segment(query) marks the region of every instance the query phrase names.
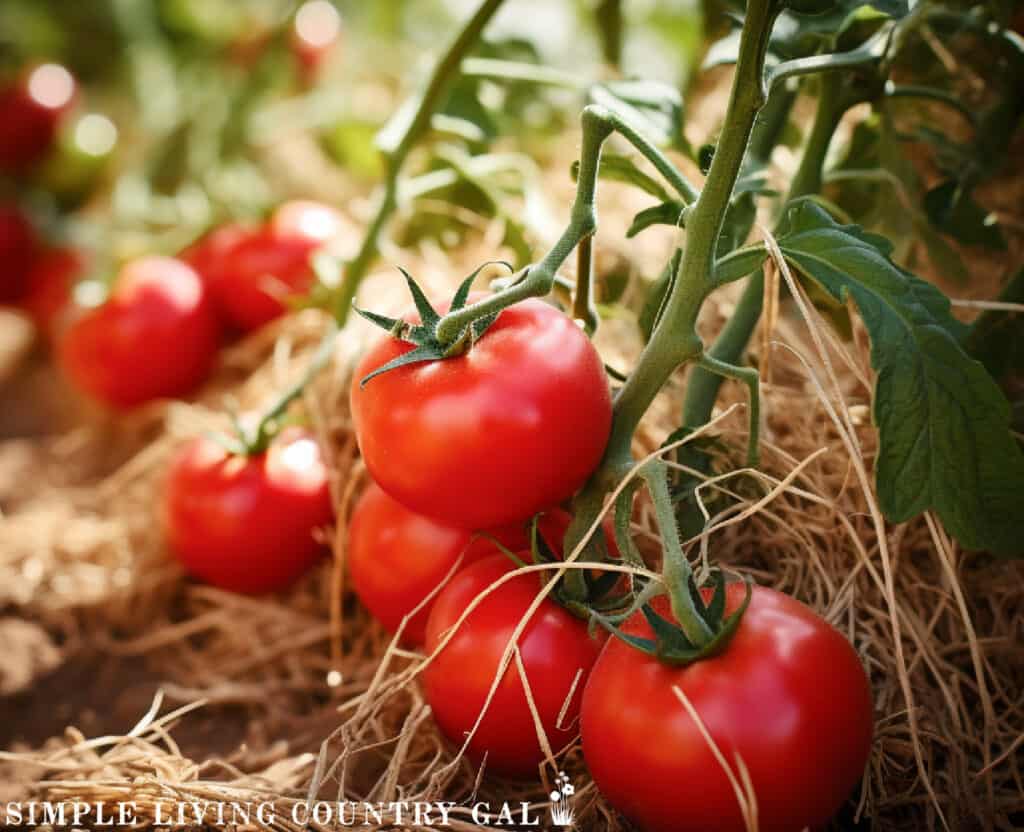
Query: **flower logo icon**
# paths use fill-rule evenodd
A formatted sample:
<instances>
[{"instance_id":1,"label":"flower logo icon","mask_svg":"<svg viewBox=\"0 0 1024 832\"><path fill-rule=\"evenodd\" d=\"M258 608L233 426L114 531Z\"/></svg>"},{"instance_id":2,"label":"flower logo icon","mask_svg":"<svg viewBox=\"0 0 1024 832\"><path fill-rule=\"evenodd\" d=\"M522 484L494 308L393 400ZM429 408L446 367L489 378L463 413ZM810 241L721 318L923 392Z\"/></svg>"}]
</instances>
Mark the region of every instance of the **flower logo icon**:
<instances>
[{"instance_id":1,"label":"flower logo icon","mask_svg":"<svg viewBox=\"0 0 1024 832\"><path fill-rule=\"evenodd\" d=\"M575 790L564 771L559 773L555 780L555 788L549 794L552 804L550 808L551 819L554 826L566 828L573 826L574 813L569 804L569 798L574 794Z\"/></svg>"}]
</instances>

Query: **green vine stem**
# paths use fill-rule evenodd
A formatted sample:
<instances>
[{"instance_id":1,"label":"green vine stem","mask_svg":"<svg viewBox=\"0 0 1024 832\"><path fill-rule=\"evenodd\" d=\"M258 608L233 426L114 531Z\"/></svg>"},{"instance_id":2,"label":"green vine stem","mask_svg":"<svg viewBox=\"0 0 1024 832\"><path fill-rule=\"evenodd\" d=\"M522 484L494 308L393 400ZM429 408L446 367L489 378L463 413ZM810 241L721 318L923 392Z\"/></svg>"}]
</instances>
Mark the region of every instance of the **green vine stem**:
<instances>
[{"instance_id":1,"label":"green vine stem","mask_svg":"<svg viewBox=\"0 0 1024 832\"><path fill-rule=\"evenodd\" d=\"M816 115L798 169L792 180L786 202L820 190L825 157L837 125L852 102L847 102L841 94L841 78L837 73L822 74ZM759 269L748 281L733 313L708 352L715 359L732 364L739 363L761 315L763 305L764 273ZM702 426L709 420L724 377L696 366L689 376L683 407L683 425ZM766 160L784 125L777 125L773 135L767 132L754 138L762 144L759 149L752 140L751 152L759 151L759 157ZM776 87L769 98L779 101L780 108L785 100L775 98L780 87ZM790 98L785 109L791 108L793 102Z\"/></svg>"},{"instance_id":2,"label":"green vine stem","mask_svg":"<svg viewBox=\"0 0 1024 832\"><path fill-rule=\"evenodd\" d=\"M407 157L414 146L429 129L432 116L458 73L464 56L475 44L486 25L501 5L504 0L484 0L475 13L460 31L437 64L415 109L410 116L408 108L403 107L381 132L377 140L386 162L384 190L375 215L369 226L359 251L347 265L335 299L334 312L339 325L345 322L350 312L357 289L378 253L379 236L397 206L398 179Z\"/></svg>"},{"instance_id":3,"label":"green vine stem","mask_svg":"<svg viewBox=\"0 0 1024 832\"><path fill-rule=\"evenodd\" d=\"M654 398L678 366L700 359L704 349L695 327L702 303L714 286L713 269L716 245L759 111L765 103L764 70L768 39L779 7L770 0L750 0L742 32L738 60L721 136L704 186L688 215L686 247L661 315L634 370L619 393L614 406L612 430L602 463L574 500L574 517L566 536L566 552L575 547L603 509L604 497L632 468L631 444L633 433ZM585 592L585 588L569 574L566 584L567 594Z\"/></svg>"},{"instance_id":4,"label":"green vine stem","mask_svg":"<svg viewBox=\"0 0 1024 832\"><path fill-rule=\"evenodd\" d=\"M712 287L712 269L716 245L757 114L765 100L763 72L768 37L776 10L768 0L750 2L741 38L739 56L723 129L705 185L688 218L686 246L677 276L661 317L636 366L616 400L612 431L604 461L593 482L618 481L631 464L630 447L633 433L656 394L679 366L700 356L704 348L696 332L697 318L705 297Z\"/></svg>"},{"instance_id":5,"label":"green vine stem","mask_svg":"<svg viewBox=\"0 0 1024 832\"><path fill-rule=\"evenodd\" d=\"M632 144L655 168L677 192L684 204L690 205L698 196L698 191L675 167L661 151L616 114L597 104L584 107L581 117L582 142L576 192L568 225L554 245L540 262L522 271L512 283L502 290L466 307L446 314L437 325L437 336L441 342L450 342L473 321L495 313L526 298L543 296L551 292L558 270L575 248L593 236L597 227L595 200L602 145L612 133L616 132Z\"/></svg>"}]
</instances>

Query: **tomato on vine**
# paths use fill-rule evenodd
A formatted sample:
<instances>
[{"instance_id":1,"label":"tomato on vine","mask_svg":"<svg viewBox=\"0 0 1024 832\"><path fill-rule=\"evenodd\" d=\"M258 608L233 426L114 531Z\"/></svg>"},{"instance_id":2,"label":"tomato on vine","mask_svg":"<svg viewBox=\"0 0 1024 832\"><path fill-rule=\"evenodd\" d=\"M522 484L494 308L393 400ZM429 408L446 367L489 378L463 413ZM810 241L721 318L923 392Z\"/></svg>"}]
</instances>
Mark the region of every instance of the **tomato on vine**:
<instances>
[{"instance_id":1,"label":"tomato on vine","mask_svg":"<svg viewBox=\"0 0 1024 832\"><path fill-rule=\"evenodd\" d=\"M735 634L720 653L685 666L672 666L616 638L610 638L592 671L582 699L581 728L584 757L598 787L609 802L644 829L659 832L738 832L747 829L733 788L702 733L673 689L678 688L691 704L730 766L735 770L738 756L748 772L757 802L758 828L767 832L790 832L827 823L858 782L868 759L872 736L872 700L869 684L859 658L843 636L803 604L777 591L756 586ZM651 640L655 633L642 612L637 612L622 629L627 635ZM731 584L726 591L726 615L740 608L746 592L743 584ZM665 596L654 599L654 612L670 618Z\"/></svg>"},{"instance_id":2,"label":"tomato on vine","mask_svg":"<svg viewBox=\"0 0 1024 832\"><path fill-rule=\"evenodd\" d=\"M542 588L536 574L514 576L480 602L422 673L426 696L441 731L454 743L461 746L481 712L514 631ZM526 624L516 643L537 714L552 749L557 752L574 739L582 688L600 650L601 641L590 637L585 623L546 597ZM514 658L501 677L496 692L466 751L475 762L486 758L486 769L510 777L534 776L544 757L522 680ZM503 554L482 559L462 570L448 583L436 599L427 624L426 651L432 653L478 595L515 567Z\"/></svg>"},{"instance_id":3,"label":"tomato on vine","mask_svg":"<svg viewBox=\"0 0 1024 832\"><path fill-rule=\"evenodd\" d=\"M73 103L76 92L76 82L67 69L57 64L48 63L37 66L20 79L0 90L0 111L3 115L4 128L0 133L0 170L22 175L44 158L53 146L61 119Z\"/></svg>"},{"instance_id":4,"label":"tomato on vine","mask_svg":"<svg viewBox=\"0 0 1024 832\"><path fill-rule=\"evenodd\" d=\"M163 496L163 523L168 546L189 573L219 588L247 594L263 593L286 588L324 556L325 549L314 533L331 522L333 515L327 468L315 439L302 429L286 427L263 451L234 453L209 436L193 439L180 449L170 465Z\"/></svg>"},{"instance_id":5,"label":"tomato on vine","mask_svg":"<svg viewBox=\"0 0 1024 832\"><path fill-rule=\"evenodd\" d=\"M177 259L162 257L145 257L126 264L118 274L108 300L98 307L82 310L70 323L59 344L59 360L71 380L87 394L115 408L127 409L154 399L187 395L203 382L215 363L220 335L218 320L204 285L192 268Z\"/></svg>"},{"instance_id":6,"label":"tomato on vine","mask_svg":"<svg viewBox=\"0 0 1024 832\"><path fill-rule=\"evenodd\" d=\"M411 511L389 496L376 483L371 483L363 493L353 509L348 531L347 565L354 590L365 607L390 632L396 632L404 617L410 613L441 584L457 562L463 568L486 556L499 552L498 544L510 551L521 552L530 546L529 530L525 524L514 524L479 535L465 528L447 525ZM541 514L537 528L550 549L558 551L571 517L559 508ZM428 603L407 622L402 636L406 644L417 646L425 641L427 620L433 604ZM610 531L606 531L609 547L614 548Z\"/></svg>"},{"instance_id":7,"label":"tomato on vine","mask_svg":"<svg viewBox=\"0 0 1024 832\"><path fill-rule=\"evenodd\" d=\"M401 364L426 348L392 336L384 337L368 351L357 368L351 390L351 404L360 451L375 481L395 499L416 511L448 523L477 530L523 520L572 496L601 460L611 425L611 399L602 359L580 328L562 312L539 300L529 299L503 310L463 353L440 359ZM435 316L429 304L418 312Z\"/></svg>"},{"instance_id":8,"label":"tomato on vine","mask_svg":"<svg viewBox=\"0 0 1024 832\"><path fill-rule=\"evenodd\" d=\"M222 314L231 325L243 331L251 331L284 314L293 300L306 294L316 281L310 260L311 255L338 235L345 226L336 210L318 203L297 201L282 204L262 227L248 229L234 224L211 234L186 254L208 282Z\"/></svg>"}]
</instances>

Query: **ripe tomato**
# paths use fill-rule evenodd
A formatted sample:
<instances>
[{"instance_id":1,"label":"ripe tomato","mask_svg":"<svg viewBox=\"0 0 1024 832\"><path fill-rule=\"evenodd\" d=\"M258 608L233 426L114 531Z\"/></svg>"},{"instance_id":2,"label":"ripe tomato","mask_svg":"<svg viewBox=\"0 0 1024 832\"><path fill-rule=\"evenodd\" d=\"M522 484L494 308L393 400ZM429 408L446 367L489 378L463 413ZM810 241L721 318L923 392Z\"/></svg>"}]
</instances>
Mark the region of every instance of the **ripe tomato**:
<instances>
[{"instance_id":1,"label":"ripe tomato","mask_svg":"<svg viewBox=\"0 0 1024 832\"><path fill-rule=\"evenodd\" d=\"M45 252L39 256L29 272L28 287L18 304L33 319L38 331L47 337L53 337L57 330L57 320L68 307L75 281L85 266L85 261L81 253L72 248L57 248Z\"/></svg>"},{"instance_id":2,"label":"ripe tomato","mask_svg":"<svg viewBox=\"0 0 1024 832\"><path fill-rule=\"evenodd\" d=\"M499 551L490 537L512 552L529 548L528 528L524 525L514 525L491 531L488 537L478 536L468 530L443 524L408 510L372 482L357 502L350 519L347 563L354 590L367 609L388 631L395 632L404 618L443 581L460 557L462 567ZM566 512L556 509L541 515L539 530L552 549L558 551L570 518ZM427 621L432 604L428 604L408 621L403 632L403 641L410 646L423 645Z\"/></svg>"},{"instance_id":3,"label":"ripe tomato","mask_svg":"<svg viewBox=\"0 0 1024 832\"><path fill-rule=\"evenodd\" d=\"M0 169L15 173L24 173L48 153L54 142L61 118L71 105L75 96L76 84L70 73L63 67L56 64L43 64L35 68L22 79L0 91L0 112L4 126L0 134Z\"/></svg>"},{"instance_id":4,"label":"ripe tomato","mask_svg":"<svg viewBox=\"0 0 1024 832\"><path fill-rule=\"evenodd\" d=\"M645 829L660 832L727 832L745 829L735 793L696 725L671 688L676 685L686 695L730 766L738 753L748 770L756 794L759 828L765 832L793 832L825 823L840 807L863 773L872 738L872 702L869 684L856 653L842 635L797 600L765 587L755 587L748 609L724 653L682 668L669 666L611 637L591 674L583 699L581 725L584 756L597 785L609 802ZM628 633L650 638L652 631L640 612L624 627ZM726 610L735 610L743 601L744 587L736 583L728 588ZM666 598L658 598L654 607L667 618Z\"/></svg>"},{"instance_id":5,"label":"ripe tomato","mask_svg":"<svg viewBox=\"0 0 1024 832\"><path fill-rule=\"evenodd\" d=\"M514 630L541 589L536 574L517 576L488 596L473 610L444 648L426 668L423 677L427 700L443 733L460 746L478 718ZM549 599L544 600L528 622L517 643L533 700L552 749L557 751L573 740L582 687L600 651L600 642L589 637L586 624ZM487 769L513 778L535 775L543 756L521 678L514 661L506 670L485 715L467 750L472 760L486 759ZM502 554L483 559L458 572L436 598L427 626L426 649L431 653L473 600L490 585L514 567ZM569 699L562 721L558 716Z\"/></svg>"},{"instance_id":6,"label":"ripe tomato","mask_svg":"<svg viewBox=\"0 0 1024 832\"><path fill-rule=\"evenodd\" d=\"M214 228L178 254L178 258L190 265L205 281L214 281L219 269L225 268L229 263L228 258L233 247L247 237L255 233L255 229L242 223L230 222Z\"/></svg>"},{"instance_id":7,"label":"ripe tomato","mask_svg":"<svg viewBox=\"0 0 1024 832\"><path fill-rule=\"evenodd\" d=\"M233 455L208 436L193 439L178 452L170 467L163 498L163 520L167 542L188 572L214 585L232 591L254 594L282 589L311 567L324 554L324 548L314 537L314 530L330 523L333 513L327 470L315 439L299 428L287 428L275 438L265 452L248 457Z\"/></svg>"},{"instance_id":8,"label":"ripe tomato","mask_svg":"<svg viewBox=\"0 0 1024 832\"><path fill-rule=\"evenodd\" d=\"M196 263L208 281L223 315L234 326L244 331L251 331L284 314L291 299L308 292L316 279L309 261L311 255L341 231L343 222L339 214L328 206L307 202L283 203L263 227L243 234L237 230L219 240L203 253L203 261Z\"/></svg>"},{"instance_id":9,"label":"ripe tomato","mask_svg":"<svg viewBox=\"0 0 1024 832\"><path fill-rule=\"evenodd\" d=\"M383 489L409 508L447 523L476 529L491 528L521 520L565 500L577 490L600 461L611 425L611 395L600 356L574 321L540 300L530 299L503 310L496 321L465 354L448 359L403 366L375 377L361 388L360 379L413 346L388 335L368 351L357 368L350 392L358 444L371 474Z\"/></svg>"},{"instance_id":10,"label":"ripe tomato","mask_svg":"<svg viewBox=\"0 0 1024 832\"><path fill-rule=\"evenodd\" d=\"M37 254L38 242L35 231L29 221L19 209L12 204L0 204L0 261L3 265L3 271L0 277L0 303L10 303L18 301L26 292L29 282L29 274Z\"/></svg>"},{"instance_id":11,"label":"ripe tomato","mask_svg":"<svg viewBox=\"0 0 1024 832\"><path fill-rule=\"evenodd\" d=\"M163 257L145 257L125 265L117 277L110 296L102 306L85 311L71 322L61 341L58 354L68 375L82 390L116 408L129 408L153 399L186 395L204 380L215 363L219 337L218 321L202 281L191 268L179 260Z\"/></svg>"}]
</instances>

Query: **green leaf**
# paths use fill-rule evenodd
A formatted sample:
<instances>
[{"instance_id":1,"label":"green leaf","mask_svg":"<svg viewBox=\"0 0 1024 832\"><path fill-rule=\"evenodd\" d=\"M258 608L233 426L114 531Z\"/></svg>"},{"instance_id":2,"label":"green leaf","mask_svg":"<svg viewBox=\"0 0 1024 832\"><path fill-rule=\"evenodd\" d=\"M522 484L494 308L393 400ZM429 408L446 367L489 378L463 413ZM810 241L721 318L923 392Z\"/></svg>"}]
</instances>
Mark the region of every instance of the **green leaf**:
<instances>
[{"instance_id":1,"label":"green leaf","mask_svg":"<svg viewBox=\"0 0 1024 832\"><path fill-rule=\"evenodd\" d=\"M682 148L684 140L682 136L683 106L682 96L675 87L661 82L646 80L619 80L595 84L589 91L589 103L598 104L613 112L659 146Z\"/></svg>"},{"instance_id":2,"label":"green leaf","mask_svg":"<svg viewBox=\"0 0 1024 832\"><path fill-rule=\"evenodd\" d=\"M662 201L667 201L671 199L669 192L655 179L640 169L633 157L606 151L601 155L598 174L601 179L609 181L615 181L632 185L640 189ZM579 161L573 163L572 172L572 177L575 182L578 178Z\"/></svg>"},{"instance_id":3,"label":"green leaf","mask_svg":"<svg viewBox=\"0 0 1024 832\"><path fill-rule=\"evenodd\" d=\"M786 260L840 303L853 299L868 329L872 344L872 364L877 374L872 410L879 433L879 449L875 467L876 486L882 510L891 521L902 522L928 509L935 510L949 531L968 549L987 549L1001 555L1021 554L1024 546L1019 530L1019 518L1024 515L1024 455L1008 430L1011 409L998 387L980 363L970 358L961 345L966 328L949 314L949 302L938 289L895 266L890 259L891 246L885 239L854 226L838 225L816 204L803 200L791 207L778 242Z\"/></svg>"},{"instance_id":4,"label":"green leaf","mask_svg":"<svg viewBox=\"0 0 1024 832\"><path fill-rule=\"evenodd\" d=\"M654 205L637 213L626 233L627 238L632 238L642 231L654 225L668 225L682 228L682 218L685 207L681 202L673 200Z\"/></svg>"}]
</instances>

